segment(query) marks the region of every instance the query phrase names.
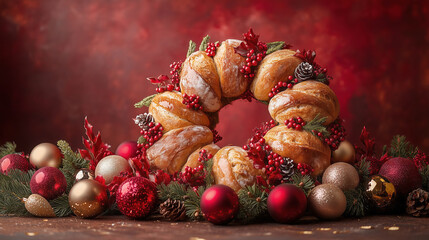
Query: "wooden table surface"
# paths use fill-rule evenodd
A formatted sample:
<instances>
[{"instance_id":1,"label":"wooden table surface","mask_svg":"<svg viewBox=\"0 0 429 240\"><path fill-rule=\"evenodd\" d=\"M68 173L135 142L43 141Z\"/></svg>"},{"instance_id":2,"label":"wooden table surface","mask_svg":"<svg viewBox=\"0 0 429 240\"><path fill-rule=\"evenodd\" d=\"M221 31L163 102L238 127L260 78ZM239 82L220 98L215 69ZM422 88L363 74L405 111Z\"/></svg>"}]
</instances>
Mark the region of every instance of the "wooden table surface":
<instances>
[{"instance_id":1,"label":"wooden table surface","mask_svg":"<svg viewBox=\"0 0 429 240\"><path fill-rule=\"evenodd\" d=\"M0 239L41 239L45 240L56 239L68 239L79 240L100 238L104 240L111 239L155 239L159 240L170 239L200 240L205 239L244 239L248 240L267 239L366 239L383 239L387 240L400 239L414 240L419 239L429 239L429 218L415 218L404 216L372 216L359 219L343 219L335 221L319 221L313 218L305 218L293 225L287 225L272 223L241 225L216 226L206 222L170 222L154 219L137 221L128 219L122 216L105 216L97 219L87 220L74 217L52 219L12 217L0 217Z\"/></svg>"}]
</instances>

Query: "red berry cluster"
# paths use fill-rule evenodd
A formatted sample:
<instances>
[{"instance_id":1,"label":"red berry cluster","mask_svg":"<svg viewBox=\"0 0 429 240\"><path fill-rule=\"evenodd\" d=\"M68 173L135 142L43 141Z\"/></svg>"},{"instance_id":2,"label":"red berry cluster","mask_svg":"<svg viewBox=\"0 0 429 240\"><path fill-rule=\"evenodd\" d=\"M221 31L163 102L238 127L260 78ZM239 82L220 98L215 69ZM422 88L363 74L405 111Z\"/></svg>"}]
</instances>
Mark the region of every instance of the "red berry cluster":
<instances>
[{"instance_id":1,"label":"red berry cluster","mask_svg":"<svg viewBox=\"0 0 429 240\"><path fill-rule=\"evenodd\" d=\"M270 121L265 122L261 124L262 125L258 127L253 129L253 131L255 134L259 133L259 135L263 136L272 128L276 126L277 126L277 124L274 120L270 120Z\"/></svg>"},{"instance_id":2,"label":"red berry cluster","mask_svg":"<svg viewBox=\"0 0 429 240\"><path fill-rule=\"evenodd\" d=\"M427 155L423 152L420 150L418 150L418 151L414 158L413 159L415 166L419 169L429 164L429 159Z\"/></svg>"},{"instance_id":3,"label":"red berry cluster","mask_svg":"<svg viewBox=\"0 0 429 240\"><path fill-rule=\"evenodd\" d=\"M341 142L345 140L346 132L345 128L342 125L342 119L338 118L333 122L326 127L329 133L330 133L329 136L325 136L323 133L313 130L313 133L330 146L331 150L334 151L336 150Z\"/></svg>"},{"instance_id":4,"label":"red berry cluster","mask_svg":"<svg viewBox=\"0 0 429 240\"><path fill-rule=\"evenodd\" d=\"M244 77L249 80L252 80L254 76L254 71L256 70L256 66L259 64L266 55L266 51L267 49L266 44L260 42L261 44L260 52L255 54L255 50L252 49L247 53L246 58L246 63L240 70L241 73L244 74ZM259 42L258 44L258 49L259 47Z\"/></svg>"},{"instance_id":5,"label":"red berry cluster","mask_svg":"<svg viewBox=\"0 0 429 240\"><path fill-rule=\"evenodd\" d=\"M205 51L209 57L214 57L216 53L217 49L220 45L219 42L215 42L217 43L208 43L208 45L206 49L205 50Z\"/></svg>"},{"instance_id":6,"label":"red berry cluster","mask_svg":"<svg viewBox=\"0 0 429 240\"><path fill-rule=\"evenodd\" d=\"M157 86L159 87L155 88L156 92L161 93L165 92L166 91L173 91L175 88L176 87L172 84L168 84L164 86ZM180 91L180 88L179 89Z\"/></svg>"},{"instance_id":7,"label":"red berry cluster","mask_svg":"<svg viewBox=\"0 0 429 240\"><path fill-rule=\"evenodd\" d=\"M180 84L179 86L180 80L180 73L182 65L182 61L177 61L179 62L172 62L174 63L170 64L171 72L170 70L171 80L172 84L174 84L176 88L175 90L178 91L180 91Z\"/></svg>"},{"instance_id":8,"label":"red berry cluster","mask_svg":"<svg viewBox=\"0 0 429 240\"><path fill-rule=\"evenodd\" d=\"M198 167L192 168L188 166L186 166L183 172L176 173L173 178L173 181L176 181L183 184L187 184L192 187L196 187L200 186L205 185L205 179L207 174L208 174L204 168L204 163L210 159L214 156L206 151L208 150L202 149L200 152L200 157L199 155L198 161L202 163Z\"/></svg>"},{"instance_id":9,"label":"red berry cluster","mask_svg":"<svg viewBox=\"0 0 429 240\"><path fill-rule=\"evenodd\" d=\"M248 89L247 91L246 91L241 95L238 97L241 99L247 100L248 102L252 102L252 101L254 97L253 93Z\"/></svg>"},{"instance_id":10,"label":"red berry cluster","mask_svg":"<svg viewBox=\"0 0 429 240\"><path fill-rule=\"evenodd\" d=\"M286 82L280 81L272 88L270 93L268 94L269 98L271 98L278 94L280 92L292 87L299 82L298 79L294 78L293 76L289 76L287 81Z\"/></svg>"},{"instance_id":11,"label":"red berry cluster","mask_svg":"<svg viewBox=\"0 0 429 240\"><path fill-rule=\"evenodd\" d=\"M190 96L186 94L183 94L183 102L181 102L187 106L187 108L188 108L196 110L203 110L203 107L200 105L199 100L200 102L200 97L194 94L190 95Z\"/></svg>"},{"instance_id":12,"label":"red berry cluster","mask_svg":"<svg viewBox=\"0 0 429 240\"><path fill-rule=\"evenodd\" d=\"M306 122L300 117L294 118L296 117L289 119L285 121L285 126L288 128L292 128L298 130L302 130L302 129L306 124Z\"/></svg>"},{"instance_id":13,"label":"red berry cluster","mask_svg":"<svg viewBox=\"0 0 429 240\"><path fill-rule=\"evenodd\" d=\"M213 157L213 155L209 153L208 153L206 149L202 149L199 153L200 154L198 160L200 163L204 163L210 159L214 158Z\"/></svg>"},{"instance_id":14,"label":"red berry cluster","mask_svg":"<svg viewBox=\"0 0 429 240\"><path fill-rule=\"evenodd\" d=\"M265 165L267 175L275 174L280 173L280 165L284 164L284 158L278 154L271 151L270 152L267 157L267 161L268 159L266 166Z\"/></svg>"},{"instance_id":15,"label":"red berry cluster","mask_svg":"<svg viewBox=\"0 0 429 240\"><path fill-rule=\"evenodd\" d=\"M310 165L303 163L298 163L297 165L297 169L299 173L304 176L305 175L311 175L314 171L314 170Z\"/></svg>"},{"instance_id":16,"label":"red berry cluster","mask_svg":"<svg viewBox=\"0 0 429 240\"><path fill-rule=\"evenodd\" d=\"M223 137L219 135L218 131L214 129L210 130L212 131L213 137L213 142L216 143L222 140L223 138Z\"/></svg>"},{"instance_id":17,"label":"red berry cluster","mask_svg":"<svg viewBox=\"0 0 429 240\"><path fill-rule=\"evenodd\" d=\"M147 143L144 143L138 144L138 147L143 149L146 150L162 137L163 133L162 134L163 129L162 125L159 123L150 122L148 125L149 128L147 130L143 129L140 132L141 135L145 138L146 142Z\"/></svg>"}]
</instances>

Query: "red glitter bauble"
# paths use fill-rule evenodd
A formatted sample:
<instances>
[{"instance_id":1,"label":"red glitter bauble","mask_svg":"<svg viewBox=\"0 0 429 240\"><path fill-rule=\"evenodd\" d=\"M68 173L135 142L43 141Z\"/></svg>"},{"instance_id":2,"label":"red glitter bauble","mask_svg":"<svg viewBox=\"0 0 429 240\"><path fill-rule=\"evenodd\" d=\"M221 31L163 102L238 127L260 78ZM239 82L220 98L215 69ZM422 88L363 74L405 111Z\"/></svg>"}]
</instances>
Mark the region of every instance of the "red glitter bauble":
<instances>
[{"instance_id":1,"label":"red glitter bauble","mask_svg":"<svg viewBox=\"0 0 429 240\"><path fill-rule=\"evenodd\" d=\"M412 160L400 157L396 157L391 159L387 161L382 165L378 174L386 178L394 185L398 195L401 196L406 196L410 192L422 186L422 179L417 168Z\"/></svg>"},{"instance_id":2,"label":"red glitter bauble","mask_svg":"<svg viewBox=\"0 0 429 240\"><path fill-rule=\"evenodd\" d=\"M117 147L116 151L116 155L122 156L123 158L128 159L137 156L138 152L138 148L137 143L136 141L127 141L122 143Z\"/></svg>"},{"instance_id":3,"label":"red glitter bauble","mask_svg":"<svg viewBox=\"0 0 429 240\"><path fill-rule=\"evenodd\" d=\"M280 223L290 223L297 220L305 213L307 206L307 199L305 193L299 188L294 185L290 184L281 184L273 189L270 193L268 197L267 203L268 211L271 217L276 221Z\"/></svg>"},{"instance_id":4,"label":"red glitter bauble","mask_svg":"<svg viewBox=\"0 0 429 240\"><path fill-rule=\"evenodd\" d=\"M116 199L117 205L121 213L128 217L137 219L138 218L142 218L148 215L154 208L157 201L157 190L155 184L146 178L140 177L133 177L124 181L119 187L116 194Z\"/></svg>"},{"instance_id":5,"label":"red glitter bauble","mask_svg":"<svg viewBox=\"0 0 429 240\"><path fill-rule=\"evenodd\" d=\"M11 170L16 169L26 172L30 169L31 169L31 166L29 162L24 156L17 154L9 154L0 159L0 167L1 173L6 174Z\"/></svg>"},{"instance_id":6,"label":"red glitter bauble","mask_svg":"<svg viewBox=\"0 0 429 240\"><path fill-rule=\"evenodd\" d=\"M206 190L201 197L200 206L205 218L210 222L214 224L225 224L231 221L236 215L238 211L239 207L239 200L237 195L233 189L227 186L223 185L214 185Z\"/></svg>"},{"instance_id":7,"label":"red glitter bauble","mask_svg":"<svg viewBox=\"0 0 429 240\"><path fill-rule=\"evenodd\" d=\"M31 179L30 183L30 187L33 194L38 194L42 196L47 200L51 200L61 195L65 192L67 185L66 179L62 172L58 169L54 167L43 167L35 172Z\"/></svg>"}]
</instances>

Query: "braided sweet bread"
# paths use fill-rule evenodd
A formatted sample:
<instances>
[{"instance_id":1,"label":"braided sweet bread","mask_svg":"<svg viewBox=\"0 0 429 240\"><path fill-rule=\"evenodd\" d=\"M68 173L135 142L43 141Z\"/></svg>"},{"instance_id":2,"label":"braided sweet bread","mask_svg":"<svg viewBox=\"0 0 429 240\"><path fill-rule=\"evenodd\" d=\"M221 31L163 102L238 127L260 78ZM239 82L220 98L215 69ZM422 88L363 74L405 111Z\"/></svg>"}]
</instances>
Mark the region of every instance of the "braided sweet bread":
<instances>
[{"instance_id":1,"label":"braided sweet bread","mask_svg":"<svg viewBox=\"0 0 429 240\"><path fill-rule=\"evenodd\" d=\"M176 90L182 91L165 91L155 96L149 107L149 111L153 116L154 120L163 126L164 136L147 148L147 158L152 168L163 170L171 174L191 168L196 168L202 164L199 160L199 154L202 149L213 156L213 175L216 183L227 185L237 191L247 185L254 184L258 176L268 179L273 172L273 164L266 159L267 155L292 159L295 164L306 164L314 170L313 175L320 175L330 164L331 150L343 140L344 134L340 131L339 110L339 104L336 95L328 86L329 80L325 70L314 62L315 53L295 51L279 48L272 52L266 44L257 41L257 36L250 31L245 37L245 41L230 39L223 41L216 49L214 44L208 46L205 51L200 50L189 54L180 69L180 80L172 81ZM214 144L214 137L211 129L216 123L210 121L226 103L241 97L244 93L262 101L269 101L268 109L277 126L256 135L244 148L232 146L221 148ZM337 130L328 136L325 131L315 131L321 127ZM322 126L313 129L315 122ZM283 170L276 173L288 172Z\"/></svg>"}]
</instances>

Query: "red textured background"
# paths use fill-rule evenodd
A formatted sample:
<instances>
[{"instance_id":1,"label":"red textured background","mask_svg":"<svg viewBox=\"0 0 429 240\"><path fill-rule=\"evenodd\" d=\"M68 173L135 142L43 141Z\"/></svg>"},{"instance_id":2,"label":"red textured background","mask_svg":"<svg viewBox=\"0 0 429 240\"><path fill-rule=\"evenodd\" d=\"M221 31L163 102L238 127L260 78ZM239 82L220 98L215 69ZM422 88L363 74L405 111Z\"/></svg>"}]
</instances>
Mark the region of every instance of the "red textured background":
<instances>
[{"instance_id":1,"label":"red textured background","mask_svg":"<svg viewBox=\"0 0 429 240\"><path fill-rule=\"evenodd\" d=\"M60 139L67 139L74 148L80 147L84 116L88 116L96 129L102 131L104 140L116 147L121 141L138 138L138 129L131 120L135 115L146 110L135 110L132 104L155 91L145 78L169 72L168 65L173 61L184 59L189 39L199 42L207 33L215 40L238 38L251 26L263 41L285 40L296 48L309 48L317 50L319 64L327 66L334 79L331 86L337 94L341 105L341 115L345 118L350 140L357 142L361 128L365 125L377 137L379 145L388 142L394 134L405 134L425 151L429 151L428 123L429 117L429 8L428 1L308 1L215 1L211 4L191 0L181 1L112 1L16 0L0 2L0 65L1 93L0 142L15 140L22 150L28 151L39 142L55 142ZM220 145L232 144L241 146L251 134L251 129L259 123L270 119L264 104L240 101L222 110L218 129L224 138Z\"/></svg>"}]
</instances>

